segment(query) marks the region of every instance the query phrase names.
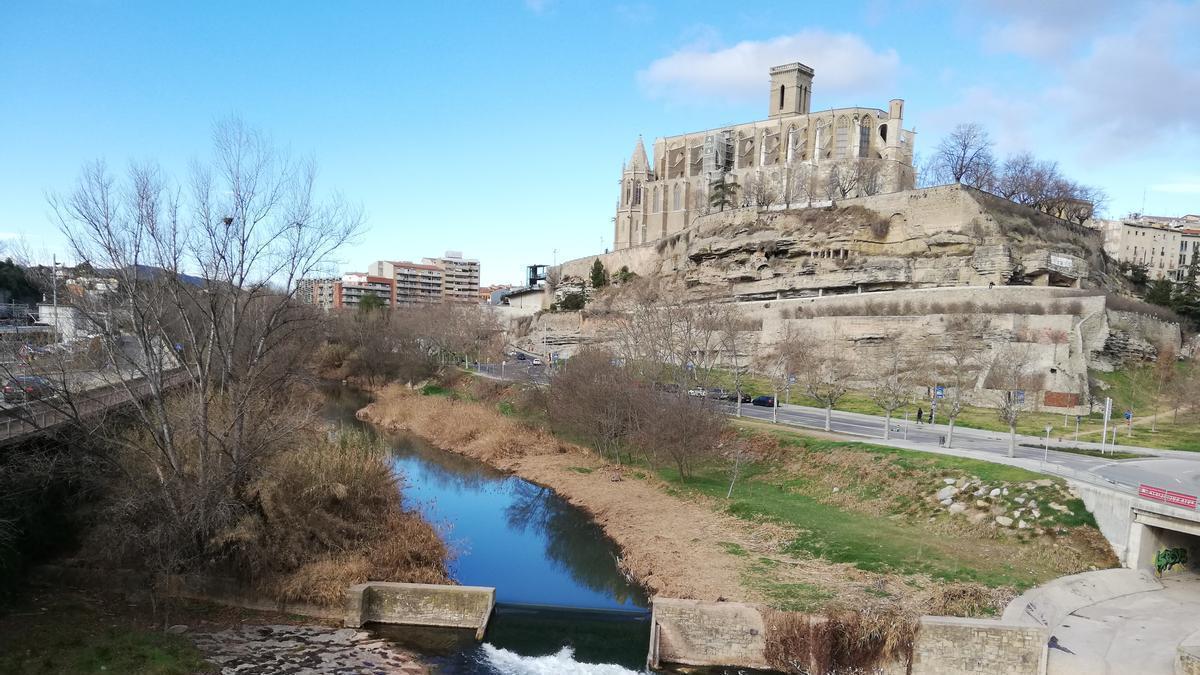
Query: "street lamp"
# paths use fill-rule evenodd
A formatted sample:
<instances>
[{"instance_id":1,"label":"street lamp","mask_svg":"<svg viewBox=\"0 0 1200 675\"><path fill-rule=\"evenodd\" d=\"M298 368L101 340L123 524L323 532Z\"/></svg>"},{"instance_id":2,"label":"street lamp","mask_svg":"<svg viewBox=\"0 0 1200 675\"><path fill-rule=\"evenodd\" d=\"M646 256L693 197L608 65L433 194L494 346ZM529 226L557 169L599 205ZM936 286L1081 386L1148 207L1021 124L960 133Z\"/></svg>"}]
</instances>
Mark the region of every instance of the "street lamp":
<instances>
[{"instance_id":1,"label":"street lamp","mask_svg":"<svg viewBox=\"0 0 1200 675\"><path fill-rule=\"evenodd\" d=\"M1043 472L1048 458L1048 446L1049 438L1052 427L1049 423L1045 427L1044 454L1042 465Z\"/></svg>"}]
</instances>

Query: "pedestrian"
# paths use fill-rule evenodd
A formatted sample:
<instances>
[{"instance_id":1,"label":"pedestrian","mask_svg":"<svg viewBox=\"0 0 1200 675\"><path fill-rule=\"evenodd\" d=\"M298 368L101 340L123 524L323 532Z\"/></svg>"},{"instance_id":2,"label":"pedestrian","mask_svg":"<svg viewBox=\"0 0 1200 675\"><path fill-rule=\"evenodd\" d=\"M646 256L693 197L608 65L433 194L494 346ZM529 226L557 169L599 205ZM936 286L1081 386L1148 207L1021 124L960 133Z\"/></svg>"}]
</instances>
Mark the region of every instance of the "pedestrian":
<instances>
[{"instance_id":1,"label":"pedestrian","mask_svg":"<svg viewBox=\"0 0 1200 675\"><path fill-rule=\"evenodd\" d=\"M919 407L917 413L916 420L918 425L922 423L923 417L923 409Z\"/></svg>"}]
</instances>

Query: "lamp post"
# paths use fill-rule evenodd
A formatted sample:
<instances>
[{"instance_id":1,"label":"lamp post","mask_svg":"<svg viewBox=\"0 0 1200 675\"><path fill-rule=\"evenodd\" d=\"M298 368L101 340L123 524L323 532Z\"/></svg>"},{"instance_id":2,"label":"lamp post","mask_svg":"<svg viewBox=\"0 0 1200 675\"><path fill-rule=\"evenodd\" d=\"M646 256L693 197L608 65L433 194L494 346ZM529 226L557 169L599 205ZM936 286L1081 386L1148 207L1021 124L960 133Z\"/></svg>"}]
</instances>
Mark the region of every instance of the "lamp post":
<instances>
[{"instance_id":1,"label":"lamp post","mask_svg":"<svg viewBox=\"0 0 1200 675\"><path fill-rule=\"evenodd\" d=\"M1051 429L1052 431L1052 425L1048 424L1045 427L1044 454L1043 459L1042 466L1043 472L1048 458L1048 445Z\"/></svg>"}]
</instances>

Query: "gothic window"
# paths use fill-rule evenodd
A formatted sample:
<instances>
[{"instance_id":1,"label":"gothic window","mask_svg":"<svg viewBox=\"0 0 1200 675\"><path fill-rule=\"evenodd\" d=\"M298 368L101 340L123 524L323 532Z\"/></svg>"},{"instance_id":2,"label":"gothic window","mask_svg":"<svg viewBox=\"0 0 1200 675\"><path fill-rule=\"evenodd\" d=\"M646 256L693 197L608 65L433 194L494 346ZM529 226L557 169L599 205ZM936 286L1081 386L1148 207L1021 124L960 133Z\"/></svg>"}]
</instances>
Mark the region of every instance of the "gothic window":
<instances>
[{"instance_id":1,"label":"gothic window","mask_svg":"<svg viewBox=\"0 0 1200 675\"><path fill-rule=\"evenodd\" d=\"M860 128L858 154L858 158L867 157L870 141L870 120L864 117Z\"/></svg>"},{"instance_id":2,"label":"gothic window","mask_svg":"<svg viewBox=\"0 0 1200 675\"><path fill-rule=\"evenodd\" d=\"M785 99L785 86L781 84L779 92L779 109L783 111Z\"/></svg>"},{"instance_id":3,"label":"gothic window","mask_svg":"<svg viewBox=\"0 0 1200 675\"><path fill-rule=\"evenodd\" d=\"M835 151L837 159L844 159L849 157L849 121L845 116L838 118L835 130Z\"/></svg>"},{"instance_id":4,"label":"gothic window","mask_svg":"<svg viewBox=\"0 0 1200 675\"><path fill-rule=\"evenodd\" d=\"M646 243L647 239L647 228L645 224L641 225L640 239L640 243Z\"/></svg>"},{"instance_id":5,"label":"gothic window","mask_svg":"<svg viewBox=\"0 0 1200 675\"><path fill-rule=\"evenodd\" d=\"M656 186L653 191L653 212L655 213L659 212L660 208L659 193L659 188Z\"/></svg>"},{"instance_id":6,"label":"gothic window","mask_svg":"<svg viewBox=\"0 0 1200 675\"><path fill-rule=\"evenodd\" d=\"M675 184L673 191L673 210L681 210L681 188L679 184Z\"/></svg>"},{"instance_id":7,"label":"gothic window","mask_svg":"<svg viewBox=\"0 0 1200 675\"><path fill-rule=\"evenodd\" d=\"M627 207L630 204L632 188L632 181L627 180L625 183L624 199L624 203Z\"/></svg>"},{"instance_id":8,"label":"gothic window","mask_svg":"<svg viewBox=\"0 0 1200 675\"><path fill-rule=\"evenodd\" d=\"M636 181L634 185L633 192L633 205L637 206L641 204L642 189L640 181Z\"/></svg>"},{"instance_id":9,"label":"gothic window","mask_svg":"<svg viewBox=\"0 0 1200 675\"><path fill-rule=\"evenodd\" d=\"M881 139L885 144L887 141L888 127L886 123L880 124L879 129L879 134Z\"/></svg>"}]
</instances>

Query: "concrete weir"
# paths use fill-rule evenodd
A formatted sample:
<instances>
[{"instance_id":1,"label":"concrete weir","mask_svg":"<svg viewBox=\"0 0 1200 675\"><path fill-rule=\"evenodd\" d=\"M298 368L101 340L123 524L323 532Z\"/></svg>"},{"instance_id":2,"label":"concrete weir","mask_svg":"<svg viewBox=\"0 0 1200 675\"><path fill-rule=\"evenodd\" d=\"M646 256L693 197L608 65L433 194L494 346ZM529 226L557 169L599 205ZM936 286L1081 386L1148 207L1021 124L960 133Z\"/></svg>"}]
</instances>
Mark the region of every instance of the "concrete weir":
<instances>
[{"instance_id":1,"label":"concrete weir","mask_svg":"<svg viewBox=\"0 0 1200 675\"><path fill-rule=\"evenodd\" d=\"M346 612L344 623L347 627L359 627L368 622L476 629L476 639L482 639L495 604L495 588L389 582L368 582L351 586L347 591Z\"/></svg>"}]
</instances>

